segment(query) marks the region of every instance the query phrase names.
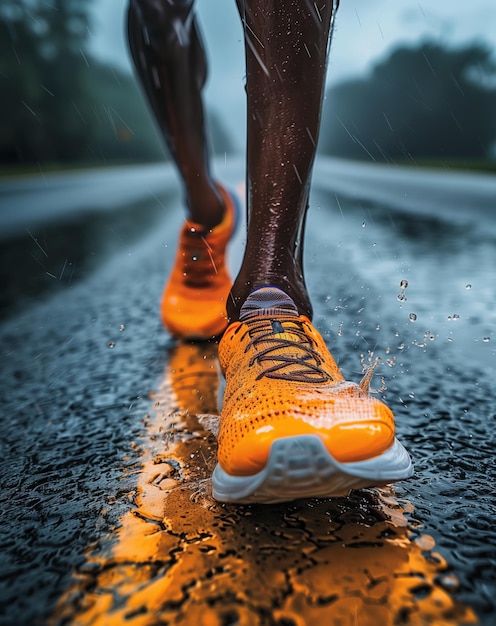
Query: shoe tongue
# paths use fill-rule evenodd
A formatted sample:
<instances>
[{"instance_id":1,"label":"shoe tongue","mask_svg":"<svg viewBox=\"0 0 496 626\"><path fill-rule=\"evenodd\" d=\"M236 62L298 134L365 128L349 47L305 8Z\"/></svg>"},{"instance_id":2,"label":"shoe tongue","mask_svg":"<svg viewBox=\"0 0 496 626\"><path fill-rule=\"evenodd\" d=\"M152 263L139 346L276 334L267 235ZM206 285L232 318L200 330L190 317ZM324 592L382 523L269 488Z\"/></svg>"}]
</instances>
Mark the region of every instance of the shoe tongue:
<instances>
[{"instance_id":1,"label":"shoe tongue","mask_svg":"<svg viewBox=\"0 0 496 626\"><path fill-rule=\"evenodd\" d=\"M303 325L299 323L299 313L293 300L283 291L274 287L266 287L255 290L249 297L240 310L240 322L254 320L253 327L249 330L256 361L259 369L258 376L302 383L327 383L332 378L321 368L322 360L315 351L312 339L306 335ZM263 318L259 324L254 323L257 317Z\"/></svg>"},{"instance_id":2,"label":"shoe tongue","mask_svg":"<svg viewBox=\"0 0 496 626\"><path fill-rule=\"evenodd\" d=\"M261 316L284 315L290 315L299 316L298 311L294 302L286 293L279 289L274 287L264 287L258 289L251 293L241 308L240 313L240 321L245 321L250 318Z\"/></svg>"}]
</instances>

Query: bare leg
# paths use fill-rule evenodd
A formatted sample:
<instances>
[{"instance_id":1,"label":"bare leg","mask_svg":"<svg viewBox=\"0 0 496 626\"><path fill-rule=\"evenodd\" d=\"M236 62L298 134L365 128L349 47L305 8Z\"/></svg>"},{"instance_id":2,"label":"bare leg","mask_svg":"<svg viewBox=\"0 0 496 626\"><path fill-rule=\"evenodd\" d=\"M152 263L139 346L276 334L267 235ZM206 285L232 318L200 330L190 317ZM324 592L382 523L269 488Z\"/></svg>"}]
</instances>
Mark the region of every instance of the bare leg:
<instances>
[{"instance_id":1,"label":"bare leg","mask_svg":"<svg viewBox=\"0 0 496 626\"><path fill-rule=\"evenodd\" d=\"M236 0L244 26L247 70L248 134L248 198L249 212L247 245L241 269L235 281L228 304L228 314L231 321L237 320L241 306L251 291L259 286L275 286L283 290L295 301L300 313L311 316L312 310L303 275L302 256L303 233L311 176L319 130L328 45L333 16L338 4L337 0L323 0L315 4L312 0Z\"/></svg>"},{"instance_id":2,"label":"bare leg","mask_svg":"<svg viewBox=\"0 0 496 626\"><path fill-rule=\"evenodd\" d=\"M204 119L201 92L206 76L206 63L203 49L192 9L194 0L131 0L128 13L128 33L131 52L138 73L164 138L176 162L185 185L186 201L189 208L191 220L211 229L221 221L224 211L223 200L210 174L204 126Z\"/></svg>"}]
</instances>

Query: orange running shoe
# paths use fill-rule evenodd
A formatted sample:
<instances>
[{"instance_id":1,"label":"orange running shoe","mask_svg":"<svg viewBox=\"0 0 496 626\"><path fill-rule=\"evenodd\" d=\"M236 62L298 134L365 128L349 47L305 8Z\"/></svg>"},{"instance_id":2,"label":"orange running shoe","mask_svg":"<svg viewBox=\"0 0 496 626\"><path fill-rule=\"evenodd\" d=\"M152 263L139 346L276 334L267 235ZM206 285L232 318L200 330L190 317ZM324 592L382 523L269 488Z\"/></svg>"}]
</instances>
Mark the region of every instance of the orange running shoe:
<instances>
[{"instance_id":1,"label":"orange running shoe","mask_svg":"<svg viewBox=\"0 0 496 626\"><path fill-rule=\"evenodd\" d=\"M225 202L226 209L223 221L212 230L205 230L202 226L187 220L181 231L174 266L163 293L161 303L161 316L163 323L172 335L178 338L190 340L204 340L221 335L227 326L226 302L232 283L225 261L227 244L234 232L239 213L239 208L236 198L219 185L219 189Z\"/></svg>"},{"instance_id":2,"label":"orange running shoe","mask_svg":"<svg viewBox=\"0 0 496 626\"><path fill-rule=\"evenodd\" d=\"M410 477L414 471L409 455L394 435L394 415L385 404L368 394L369 375L360 385L345 380L320 335L305 316L300 316L292 299L279 289L266 287L253 292L241 309L240 321L230 325L219 344L219 362L227 379L220 421L218 460L213 476L213 496L220 501L273 503L301 498L343 496L353 489L380 485Z\"/></svg>"}]
</instances>

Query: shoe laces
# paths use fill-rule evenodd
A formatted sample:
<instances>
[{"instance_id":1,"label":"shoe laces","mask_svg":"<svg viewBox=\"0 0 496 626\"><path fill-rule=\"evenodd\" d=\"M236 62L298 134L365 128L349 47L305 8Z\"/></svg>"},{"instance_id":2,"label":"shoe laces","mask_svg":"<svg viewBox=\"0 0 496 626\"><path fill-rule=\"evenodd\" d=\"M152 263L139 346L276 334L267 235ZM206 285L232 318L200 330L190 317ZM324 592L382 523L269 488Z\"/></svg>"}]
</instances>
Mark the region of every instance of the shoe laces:
<instances>
[{"instance_id":1,"label":"shoe laces","mask_svg":"<svg viewBox=\"0 0 496 626\"><path fill-rule=\"evenodd\" d=\"M181 240L182 264L182 270L185 285L195 288L206 288L212 285L220 268L216 263L214 256L214 251L208 240L209 231L201 231L189 228L183 232Z\"/></svg>"},{"instance_id":2,"label":"shoe laces","mask_svg":"<svg viewBox=\"0 0 496 626\"><path fill-rule=\"evenodd\" d=\"M303 383L325 383L333 380L332 376L322 367L324 360L315 348L316 343L306 330L304 321L293 316L279 316L272 318L253 318L246 323L249 327L244 336L249 333L250 339L245 349L245 353L252 347L255 353L248 364L252 366L257 361L263 370L257 375L257 381L263 377Z\"/></svg>"}]
</instances>

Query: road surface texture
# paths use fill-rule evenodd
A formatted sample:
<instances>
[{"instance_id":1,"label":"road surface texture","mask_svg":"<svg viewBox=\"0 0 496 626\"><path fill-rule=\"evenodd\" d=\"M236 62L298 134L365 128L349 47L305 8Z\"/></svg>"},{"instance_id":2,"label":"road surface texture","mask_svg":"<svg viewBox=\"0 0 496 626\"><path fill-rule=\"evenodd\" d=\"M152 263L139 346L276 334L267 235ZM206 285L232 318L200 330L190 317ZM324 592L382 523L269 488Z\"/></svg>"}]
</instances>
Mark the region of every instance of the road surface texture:
<instances>
[{"instance_id":1,"label":"road surface texture","mask_svg":"<svg viewBox=\"0 0 496 626\"><path fill-rule=\"evenodd\" d=\"M496 362L496 183L491 177L320 161L316 168L306 245L306 272L318 326L347 378L358 381L369 362L382 359L372 386L396 413L398 436L413 455L416 476L393 487L352 493L348 498L300 501L280 506L234 506L215 503L210 496L210 473L215 463L219 378L215 344L179 344L160 325L157 309L182 217L180 192L171 168L139 167L6 182L0 186L1 272L1 505L0 624L48 624L241 626L494 624L496 620L496 542L495 538ZM219 176L242 193L243 166L235 160L216 164ZM231 265L239 265L244 235L242 228L231 248Z\"/></svg>"}]
</instances>

